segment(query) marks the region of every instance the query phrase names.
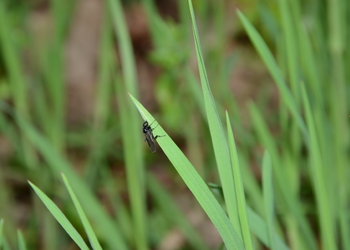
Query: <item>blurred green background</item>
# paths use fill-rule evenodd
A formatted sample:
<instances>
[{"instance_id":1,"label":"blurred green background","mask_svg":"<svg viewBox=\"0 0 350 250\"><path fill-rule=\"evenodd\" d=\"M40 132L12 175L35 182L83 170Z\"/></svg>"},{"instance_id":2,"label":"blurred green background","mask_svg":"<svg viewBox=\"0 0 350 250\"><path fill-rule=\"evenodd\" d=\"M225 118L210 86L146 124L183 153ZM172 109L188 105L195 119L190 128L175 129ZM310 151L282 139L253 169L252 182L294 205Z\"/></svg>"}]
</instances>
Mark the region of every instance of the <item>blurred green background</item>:
<instances>
[{"instance_id":1,"label":"blurred green background","mask_svg":"<svg viewBox=\"0 0 350 250\"><path fill-rule=\"evenodd\" d=\"M190 160L206 183L220 184L200 83L192 32L192 26L187 1L53 0L0 0L0 220L0 249L17 249L22 236L27 249L78 249L73 242L34 193L26 180L31 181L54 201L81 235L87 240L77 213L61 180L60 172L67 175L104 249L219 249L222 245L221 237L160 148L153 155L143 138L141 117L129 99L129 93L136 97L157 120ZM273 168L275 229L290 249L350 249L350 140L349 136L350 60L350 2L345 0L269 0L234 1L224 0L194 0L193 4L205 63L212 92L222 121L229 111L236 142L247 203L260 217L265 218L262 184L262 158L266 148L271 155ZM260 43L249 35L236 13L237 8L245 15L259 32L277 62L278 68L273 68ZM267 249L258 239L253 238L254 249ZM212 188L221 204L225 205L218 188Z\"/></svg>"}]
</instances>

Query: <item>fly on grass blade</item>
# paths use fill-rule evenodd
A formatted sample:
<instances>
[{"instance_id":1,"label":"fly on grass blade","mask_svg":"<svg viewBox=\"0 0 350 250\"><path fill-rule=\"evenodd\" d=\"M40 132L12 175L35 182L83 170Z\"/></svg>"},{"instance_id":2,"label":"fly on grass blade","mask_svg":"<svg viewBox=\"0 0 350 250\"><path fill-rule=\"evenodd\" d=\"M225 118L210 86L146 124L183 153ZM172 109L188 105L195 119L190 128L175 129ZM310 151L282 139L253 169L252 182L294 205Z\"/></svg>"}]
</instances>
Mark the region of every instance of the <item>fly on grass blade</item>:
<instances>
[{"instance_id":1,"label":"fly on grass blade","mask_svg":"<svg viewBox=\"0 0 350 250\"><path fill-rule=\"evenodd\" d=\"M153 133L153 128L152 130L151 126L153 123L149 125L150 124L146 121L144 121L143 126L143 132L145 135L145 141L147 141L148 145L150 148L152 152L152 153L156 152L156 147L155 142L157 138L162 137L165 135L159 136L160 135L154 136Z\"/></svg>"}]
</instances>

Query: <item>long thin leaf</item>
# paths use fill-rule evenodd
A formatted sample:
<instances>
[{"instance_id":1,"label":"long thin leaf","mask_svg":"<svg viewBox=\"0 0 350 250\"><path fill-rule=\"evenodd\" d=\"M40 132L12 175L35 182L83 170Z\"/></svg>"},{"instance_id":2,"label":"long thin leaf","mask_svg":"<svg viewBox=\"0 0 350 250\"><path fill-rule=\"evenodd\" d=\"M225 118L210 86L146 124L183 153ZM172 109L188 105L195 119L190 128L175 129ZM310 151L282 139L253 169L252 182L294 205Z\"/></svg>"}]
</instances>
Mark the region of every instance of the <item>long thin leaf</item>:
<instances>
[{"instance_id":1,"label":"long thin leaf","mask_svg":"<svg viewBox=\"0 0 350 250\"><path fill-rule=\"evenodd\" d=\"M297 221L303 236L308 249L316 250L317 248L314 236L310 226L308 222L303 213L300 202L299 203L298 198L291 189L288 179L286 177L279 167L281 164L281 160L278 153L277 146L274 142L273 137L268 129L267 125L262 115L254 104L251 104L250 107L251 115L255 129L256 129L261 142L267 149L271 155L272 161L276 164L274 170L276 178L276 185L278 186L278 190L281 194L287 206Z\"/></svg>"},{"instance_id":2,"label":"long thin leaf","mask_svg":"<svg viewBox=\"0 0 350 250\"><path fill-rule=\"evenodd\" d=\"M82 222L90 242L93 249L103 250L99 243L95 234L90 223L87 218L87 217L84 212L82 207L70 185L65 175L62 172L62 177L64 182L71 197L74 203L76 209Z\"/></svg>"},{"instance_id":3,"label":"long thin leaf","mask_svg":"<svg viewBox=\"0 0 350 250\"><path fill-rule=\"evenodd\" d=\"M2 247L4 240L3 232L4 220L2 219L0 219L0 249Z\"/></svg>"},{"instance_id":4,"label":"long thin leaf","mask_svg":"<svg viewBox=\"0 0 350 250\"><path fill-rule=\"evenodd\" d=\"M40 135L32 126L19 116L15 116L17 123L30 142L36 147L48 164L48 165L57 175L64 172L75 190L77 190L78 196L81 197L81 201L86 210L87 214L91 217L96 224L96 228L102 232L101 236L109 246L112 249L128 249L124 240L121 236L117 226L113 222L109 216L85 184L74 171L71 165L49 144L47 140Z\"/></svg>"},{"instance_id":5,"label":"long thin leaf","mask_svg":"<svg viewBox=\"0 0 350 250\"><path fill-rule=\"evenodd\" d=\"M234 250L244 249L242 242L233 226L225 213L206 184L186 157L179 148L159 124L153 123L156 128L153 132L156 135L163 135L165 136L156 140L187 186L191 191L218 230L228 250L229 249L236 249ZM155 121L154 117L130 94L131 98L144 120L149 121Z\"/></svg>"},{"instance_id":6,"label":"long thin leaf","mask_svg":"<svg viewBox=\"0 0 350 250\"><path fill-rule=\"evenodd\" d=\"M271 250L279 249L276 246L274 236L274 203L273 190L272 171L272 167L271 158L268 152L269 151L266 151L263 158L263 188L264 198L265 216L267 223L268 232Z\"/></svg>"},{"instance_id":7,"label":"long thin leaf","mask_svg":"<svg viewBox=\"0 0 350 250\"><path fill-rule=\"evenodd\" d=\"M268 227L264 220L248 206L247 207L247 212L249 220L249 224L251 225L251 229L252 231L257 237L260 240L267 246L270 247L270 239L268 233ZM277 249L282 250L289 250L288 246L286 244L280 237L276 232L274 232L274 236Z\"/></svg>"},{"instance_id":8,"label":"long thin leaf","mask_svg":"<svg viewBox=\"0 0 350 250\"><path fill-rule=\"evenodd\" d=\"M18 249L21 250L25 250L27 249L24 238L23 239L23 235L20 230L17 230L18 244Z\"/></svg>"},{"instance_id":9,"label":"long thin leaf","mask_svg":"<svg viewBox=\"0 0 350 250\"><path fill-rule=\"evenodd\" d=\"M73 240L80 248L84 250L88 250L89 248L86 244L83 239L73 226L62 212L41 190L32 183L29 180L28 182L34 190L38 196L50 212Z\"/></svg>"},{"instance_id":10,"label":"long thin leaf","mask_svg":"<svg viewBox=\"0 0 350 250\"><path fill-rule=\"evenodd\" d=\"M193 33L200 76L201 81L206 113L210 130L215 156L218 168L229 218L236 229L241 239L242 239L242 234L240 228L240 224L238 216L233 174L231 166L228 142L226 136L223 126L221 122L209 84L208 76L207 75L201 49L198 32L195 20L195 17L191 0L188 0L192 22Z\"/></svg>"},{"instance_id":11,"label":"long thin leaf","mask_svg":"<svg viewBox=\"0 0 350 250\"><path fill-rule=\"evenodd\" d=\"M126 165L129 195L130 195L132 217L133 215L134 241L136 247L141 250L148 249L146 225L147 225L146 219L145 184L145 171L143 159L143 153L142 148L139 143L141 139L141 134L137 133L128 133L129 130L134 131L140 128L139 117L130 100L124 96L126 92L131 93L138 98L137 72L131 40L124 15L121 0L107 0L118 44L121 61L122 74L115 76L118 81L115 81L117 98L119 106L122 135L124 150L124 156Z\"/></svg>"},{"instance_id":12,"label":"long thin leaf","mask_svg":"<svg viewBox=\"0 0 350 250\"><path fill-rule=\"evenodd\" d=\"M302 94L304 106L306 113L307 124L310 132L310 150L311 156L310 154L311 175L313 180L314 188L316 195L319 213L319 221L321 228L322 242L326 250L334 250L338 248L335 241L335 224L333 220L334 216L330 207L331 206L330 202L329 191L327 188L327 184L325 172L325 167L323 164L321 152L319 146L319 139L317 136L314 120L306 90L304 85L302 85Z\"/></svg>"},{"instance_id":13,"label":"long thin leaf","mask_svg":"<svg viewBox=\"0 0 350 250\"><path fill-rule=\"evenodd\" d=\"M296 103L292 95L283 78L283 76L271 52L264 41L261 36L247 18L239 11L237 11L238 16L242 23L250 38L265 64L276 83L282 97L282 100L289 109L291 113L296 121L302 133L307 144L309 143L309 135L306 128L305 124L300 114Z\"/></svg>"},{"instance_id":14,"label":"long thin leaf","mask_svg":"<svg viewBox=\"0 0 350 250\"><path fill-rule=\"evenodd\" d=\"M235 188L236 192L237 203L241 229L244 243L246 250L253 249L252 241L250 231L250 226L248 222L246 207L246 203L240 168L237 151L233 133L229 117L226 111L226 116L228 136L230 150L231 156L231 162L234 179Z\"/></svg>"}]
</instances>

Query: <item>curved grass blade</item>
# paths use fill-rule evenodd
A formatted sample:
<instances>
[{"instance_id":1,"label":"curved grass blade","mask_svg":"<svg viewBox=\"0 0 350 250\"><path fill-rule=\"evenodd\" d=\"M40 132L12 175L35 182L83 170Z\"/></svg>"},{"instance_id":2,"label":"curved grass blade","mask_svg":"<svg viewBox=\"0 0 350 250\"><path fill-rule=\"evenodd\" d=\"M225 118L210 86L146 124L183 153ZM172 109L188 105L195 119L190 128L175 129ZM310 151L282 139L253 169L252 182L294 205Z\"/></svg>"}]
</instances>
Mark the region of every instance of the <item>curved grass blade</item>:
<instances>
[{"instance_id":1,"label":"curved grass blade","mask_svg":"<svg viewBox=\"0 0 350 250\"><path fill-rule=\"evenodd\" d=\"M88 250L89 248L86 244L83 239L73 226L62 212L41 190L32 183L29 180L28 182L41 200L55 218L57 221L64 229L73 240L80 248L84 250Z\"/></svg>"},{"instance_id":2,"label":"curved grass blade","mask_svg":"<svg viewBox=\"0 0 350 250\"><path fill-rule=\"evenodd\" d=\"M7 240L4 235L3 231L4 221L3 219L0 219L0 249L3 250L11 250L11 248L10 248Z\"/></svg>"},{"instance_id":3,"label":"curved grass blade","mask_svg":"<svg viewBox=\"0 0 350 250\"><path fill-rule=\"evenodd\" d=\"M273 188L272 171L272 167L271 158L267 150L265 153L263 159L263 188L264 198L265 212L268 230L267 231L269 236L270 248L272 250L277 250L274 238L274 205Z\"/></svg>"},{"instance_id":4,"label":"curved grass blade","mask_svg":"<svg viewBox=\"0 0 350 250\"><path fill-rule=\"evenodd\" d=\"M252 241L251 237L250 228L248 221L247 213L246 208L246 203L244 191L240 169L237 151L231 125L228 114L226 111L226 116L228 136L230 150L231 156L231 162L234 179L234 183L236 192L237 204L238 213L244 244L246 249L249 250L253 249Z\"/></svg>"},{"instance_id":5,"label":"curved grass blade","mask_svg":"<svg viewBox=\"0 0 350 250\"><path fill-rule=\"evenodd\" d=\"M232 224L214 196L204 181L180 149L168 135L160 125L155 124L153 125L158 127L152 132L156 135L166 135L157 140L159 145L186 184L207 214L210 219L218 230L227 248L237 250L244 249L243 244ZM155 120L151 114L130 94L131 98L144 120L149 121L153 121Z\"/></svg>"},{"instance_id":6,"label":"curved grass blade","mask_svg":"<svg viewBox=\"0 0 350 250\"><path fill-rule=\"evenodd\" d=\"M247 212L249 220L249 224L251 225L251 229L253 233L257 236L257 238L267 246L270 247L270 242L268 232L268 227L264 220L248 206L247 207ZM276 232L274 230L274 237L276 245L276 248L280 250L289 250L289 248Z\"/></svg>"},{"instance_id":7,"label":"curved grass blade","mask_svg":"<svg viewBox=\"0 0 350 250\"><path fill-rule=\"evenodd\" d=\"M134 231L132 235L134 238L133 242L137 249L148 249L147 234L147 220L145 185L145 170L143 158L143 150L138 142L141 138L141 134L135 133L130 134L127 132L129 129L135 131L138 127L138 115L129 99L126 100L124 92L129 92L138 97L137 72L132 43L123 10L122 1L118 0L108 0L107 2L113 23L116 37L118 41L122 73L120 76L117 71L114 78L122 81L115 81L117 98L119 106L123 147L124 151L123 150L126 165L127 177L127 182L130 199L131 208L133 220L132 221Z\"/></svg>"},{"instance_id":8,"label":"curved grass blade","mask_svg":"<svg viewBox=\"0 0 350 250\"><path fill-rule=\"evenodd\" d=\"M121 236L119 229L113 222L110 217L103 208L86 185L74 171L72 167L50 144L45 138L38 133L38 131L19 115L13 114L20 128L32 144L41 154L53 172L58 173L64 172L75 190L79 193L78 197L82 197L81 201L86 209L87 214L93 219L96 224L96 227L102 232L101 236L111 249L122 249L120 250L128 249L124 240Z\"/></svg>"},{"instance_id":9,"label":"curved grass blade","mask_svg":"<svg viewBox=\"0 0 350 250\"><path fill-rule=\"evenodd\" d=\"M4 220L2 219L0 219L0 249L2 249L3 243L4 242L3 231Z\"/></svg>"},{"instance_id":10,"label":"curved grass blade","mask_svg":"<svg viewBox=\"0 0 350 250\"><path fill-rule=\"evenodd\" d=\"M300 114L296 103L292 95L283 78L281 71L278 66L271 52L264 41L261 36L247 18L239 11L237 11L238 16L241 21L251 40L261 57L268 69L270 73L275 81L280 92L282 97L282 100L288 108L296 121L304 137L306 144L309 144L309 135L304 122Z\"/></svg>"},{"instance_id":11,"label":"curved grass blade","mask_svg":"<svg viewBox=\"0 0 350 250\"><path fill-rule=\"evenodd\" d=\"M93 248L94 249L102 250L102 248L99 243L95 234L80 204L69 183L65 175L62 172L62 177L65 184L70 195L72 199L76 209L82 222L87 235L91 244L91 245Z\"/></svg>"},{"instance_id":12,"label":"curved grass blade","mask_svg":"<svg viewBox=\"0 0 350 250\"><path fill-rule=\"evenodd\" d=\"M228 143L224 129L220 119L210 87L201 50L200 42L197 28L195 20L195 17L191 0L188 0L192 23L193 33L200 76L201 81L206 113L213 145L216 161L218 168L228 214L231 221L235 228L238 230L239 236L242 239L241 231L239 230L240 226L237 209L237 205L233 174L232 173Z\"/></svg>"},{"instance_id":13,"label":"curved grass blade","mask_svg":"<svg viewBox=\"0 0 350 250\"><path fill-rule=\"evenodd\" d=\"M337 249L335 230L335 223L334 219L335 217L332 212L331 205L331 199L329 197L329 192L326 179L327 177L322 159L323 158L321 152L319 139L317 135L314 118L311 109L310 104L306 90L304 85L302 85L302 93L303 101L306 117L308 128L310 132L310 167L312 179L316 196L318 210L318 217L320 225L321 231L321 238L322 244L326 250L333 250Z\"/></svg>"},{"instance_id":14,"label":"curved grass blade","mask_svg":"<svg viewBox=\"0 0 350 250\"><path fill-rule=\"evenodd\" d=\"M79 197L84 197L81 201L86 208L88 214L94 221L96 223L96 227L102 232L101 237L111 249L118 249L124 250L128 249L124 238L121 237L119 229L117 226L106 212L81 178L74 172L73 168L65 158L61 156L45 138L27 121L4 103L0 103L0 109L14 118L20 129L29 141L42 156L47 163L51 170L57 174L63 172L65 173L75 189L78 190Z\"/></svg>"},{"instance_id":15,"label":"curved grass blade","mask_svg":"<svg viewBox=\"0 0 350 250\"><path fill-rule=\"evenodd\" d=\"M307 249L317 250L317 245L312 230L302 210L301 205L297 197L293 192L289 186L286 178L278 168L276 167L275 171L276 177L276 184L281 195L290 211L296 219L297 223L306 245L307 245ZM274 163L277 166L281 166L281 161L280 157L278 153L277 147L273 140L273 138L261 113L253 102L249 106L253 123L258 135L259 139L268 150Z\"/></svg>"}]
</instances>

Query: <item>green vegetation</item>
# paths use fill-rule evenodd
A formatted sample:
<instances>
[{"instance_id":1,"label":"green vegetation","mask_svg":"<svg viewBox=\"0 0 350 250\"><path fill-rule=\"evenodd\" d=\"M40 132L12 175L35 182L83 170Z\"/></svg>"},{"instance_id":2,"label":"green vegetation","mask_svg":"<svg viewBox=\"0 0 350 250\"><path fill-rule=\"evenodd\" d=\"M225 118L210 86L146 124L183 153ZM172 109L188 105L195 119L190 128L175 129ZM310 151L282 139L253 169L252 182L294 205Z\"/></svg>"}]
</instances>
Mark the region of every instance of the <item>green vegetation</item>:
<instances>
[{"instance_id":1,"label":"green vegetation","mask_svg":"<svg viewBox=\"0 0 350 250\"><path fill-rule=\"evenodd\" d=\"M350 57L349 2L344 0L307 2L286 0L251 2L238 2L240 10L233 9L231 1L177 1L177 21L161 16L154 0L145 0L122 4L120 0L104 0L98 39L96 77L90 115L76 123L68 121L68 95L66 47L72 25L81 7L79 1L50 0L45 12L49 13L51 29L41 41L29 26L35 11L39 10L40 1L14 2L0 0L0 249L223 249L305 249L350 250L350 184L350 133ZM137 6L143 11L152 45L145 55L137 54L138 45L128 31L134 23L132 7ZM242 89L253 83L254 93L242 102L235 91L237 83L231 79L241 66L252 75L265 72L268 77L256 77L253 82L242 76ZM165 135L157 139L157 151L154 155L148 149L141 130L144 119L152 125L154 135ZM157 76L140 74L140 56L147 62L148 68L157 68ZM272 101L274 86L278 87L278 101ZM194 223L194 214L200 214L200 222ZM203 226L212 237L204 236Z\"/></svg>"}]
</instances>

